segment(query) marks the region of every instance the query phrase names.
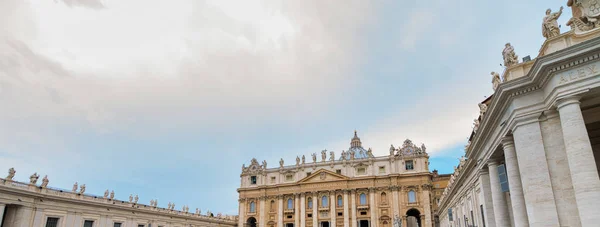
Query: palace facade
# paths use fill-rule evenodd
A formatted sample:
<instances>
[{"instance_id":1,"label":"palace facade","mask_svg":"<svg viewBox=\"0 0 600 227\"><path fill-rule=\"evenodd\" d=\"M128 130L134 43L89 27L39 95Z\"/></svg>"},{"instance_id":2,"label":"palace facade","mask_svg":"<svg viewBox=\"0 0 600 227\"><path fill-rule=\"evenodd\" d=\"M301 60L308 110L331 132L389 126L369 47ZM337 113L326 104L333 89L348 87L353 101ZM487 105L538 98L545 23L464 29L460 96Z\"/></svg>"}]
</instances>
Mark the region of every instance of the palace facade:
<instances>
[{"instance_id":1,"label":"palace facade","mask_svg":"<svg viewBox=\"0 0 600 227\"><path fill-rule=\"evenodd\" d=\"M438 214L443 227L479 226L493 227L554 226L587 227L600 226L600 64L600 4L591 0L569 0L567 5L571 7L573 14L567 25L572 26L570 31L561 34L556 19L562 15L562 8L553 14L549 9L543 19L543 34L546 39L537 58L531 60L527 57L520 63L511 45L507 44L503 52L505 69L501 79L499 74L493 73L493 95L479 104L481 111L462 158L441 198Z\"/></svg>"},{"instance_id":2,"label":"palace facade","mask_svg":"<svg viewBox=\"0 0 600 227\"><path fill-rule=\"evenodd\" d=\"M191 214L188 206L182 206L181 210L175 209L175 204L169 203L167 208L158 206L158 201L152 199L149 205L139 202L137 196L130 195L130 201L121 201L114 198L114 192L106 192L104 196L97 196L85 193L85 185L74 185L72 190L57 189L48 187L48 178L44 177L41 184L37 183L39 175L33 174L29 183L12 181L16 171L11 168L8 177L0 180L0 226L5 227L232 227L237 226L236 216L228 216L214 215L208 211L206 215L201 215L198 210Z\"/></svg>"},{"instance_id":3,"label":"palace facade","mask_svg":"<svg viewBox=\"0 0 600 227\"><path fill-rule=\"evenodd\" d=\"M248 167L242 166L241 185L239 189L239 226L257 227L292 227L296 226L319 227L389 227L398 225L407 226L432 226L433 220L431 198L432 184L428 164L428 156L424 145L417 146L407 139L398 149L391 145L389 156L374 157L371 149L364 149L356 131L347 151L343 151L337 160L333 152L322 151L319 158L315 152L307 162L305 156L297 156L295 164L287 165L281 160L278 167L268 168L265 160L261 164L254 158Z\"/></svg>"}]
</instances>

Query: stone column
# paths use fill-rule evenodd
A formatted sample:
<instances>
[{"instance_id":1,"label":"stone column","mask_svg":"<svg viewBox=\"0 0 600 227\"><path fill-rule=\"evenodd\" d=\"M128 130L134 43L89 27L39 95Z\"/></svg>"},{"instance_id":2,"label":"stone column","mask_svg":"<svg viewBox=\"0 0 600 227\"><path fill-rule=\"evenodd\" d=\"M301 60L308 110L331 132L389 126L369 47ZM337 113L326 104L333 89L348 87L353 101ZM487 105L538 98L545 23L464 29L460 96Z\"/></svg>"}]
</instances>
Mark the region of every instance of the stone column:
<instances>
[{"instance_id":1,"label":"stone column","mask_svg":"<svg viewBox=\"0 0 600 227\"><path fill-rule=\"evenodd\" d=\"M501 187L498 176L498 163L493 160L489 160L488 164L490 179L491 194L493 202L494 215L496 224L497 227L507 227L511 226L509 217L508 212L507 204L505 199L504 194L501 189ZM461 221L462 217L456 217Z\"/></svg>"},{"instance_id":2,"label":"stone column","mask_svg":"<svg viewBox=\"0 0 600 227\"><path fill-rule=\"evenodd\" d=\"M300 196L300 226L306 226L306 207L305 200L306 202L305 194L306 193L301 193Z\"/></svg>"},{"instance_id":3,"label":"stone column","mask_svg":"<svg viewBox=\"0 0 600 227\"><path fill-rule=\"evenodd\" d=\"M393 186L391 187L392 193L392 207L393 211L392 215L392 219L393 221L396 216L396 215L400 215L399 212L399 194L398 190L399 190L398 186Z\"/></svg>"},{"instance_id":4,"label":"stone column","mask_svg":"<svg viewBox=\"0 0 600 227\"><path fill-rule=\"evenodd\" d=\"M265 197L261 197L263 196L259 197L259 205L260 203L259 212L260 212L259 216L260 220L258 221L259 227L265 227L267 222L265 212L266 212L265 205Z\"/></svg>"},{"instance_id":5,"label":"stone column","mask_svg":"<svg viewBox=\"0 0 600 227\"><path fill-rule=\"evenodd\" d=\"M344 190L343 193L343 204L344 212L343 210L344 220L344 227L350 227L350 220L348 199L348 195L349 191L348 190Z\"/></svg>"},{"instance_id":6,"label":"stone column","mask_svg":"<svg viewBox=\"0 0 600 227\"><path fill-rule=\"evenodd\" d=\"M245 212L246 214L245 205L245 199L239 199L239 213L238 218L239 216L238 225L239 226L244 226L245 220Z\"/></svg>"},{"instance_id":7,"label":"stone column","mask_svg":"<svg viewBox=\"0 0 600 227\"><path fill-rule=\"evenodd\" d=\"M352 189L351 192L351 227L357 227L357 214L356 197L356 190Z\"/></svg>"},{"instance_id":8,"label":"stone column","mask_svg":"<svg viewBox=\"0 0 600 227\"><path fill-rule=\"evenodd\" d=\"M35 208L35 213L32 227L45 226L44 213L44 209L40 208ZM76 223L83 223L80 219L80 222L76 222L75 226L79 225ZM81 216L78 217L81 219ZM0 215L2 215L1 213Z\"/></svg>"},{"instance_id":9,"label":"stone column","mask_svg":"<svg viewBox=\"0 0 600 227\"><path fill-rule=\"evenodd\" d=\"M598 215L598 204L600 204L600 181L590 141L581 110L579 101L580 97L576 96L563 99L557 101L557 107L559 112L565 145L575 196L582 226L597 226L600 222L600 215Z\"/></svg>"},{"instance_id":10,"label":"stone column","mask_svg":"<svg viewBox=\"0 0 600 227\"><path fill-rule=\"evenodd\" d=\"M408 226L408 219L407 221L408 216L406 215L401 216L403 217L402 222L402 226Z\"/></svg>"},{"instance_id":11,"label":"stone column","mask_svg":"<svg viewBox=\"0 0 600 227\"><path fill-rule=\"evenodd\" d=\"M512 136L507 136L502 139L502 144L505 156L506 170L507 175L509 184L510 195L512 208L512 212L514 220L515 227L528 227L529 225L526 208L521 181L519 169L513 138Z\"/></svg>"},{"instance_id":12,"label":"stone column","mask_svg":"<svg viewBox=\"0 0 600 227\"><path fill-rule=\"evenodd\" d=\"M376 208L377 210L375 195L375 188L369 188L369 208L371 215L371 223L370 227L378 227L377 223Z\"/></svg>"},{"instance_id":13,"label":"stone column","mask_svg":"<svg viewBox=\"0 0 600 227\"><path fill-rule=\"evenodd\" d=\"M0 225L2 225L4 218L4 212L6 208L6 205L4 204L0 204Z\"/></svg>"},{"instance_id":14,"label":"stone column","mask_svg":"<svg viewBox=\"0 0 600 227\"><path fill-rule=\"evenodd\" d=\"M330 196L330 212L331 218L330 216L331 221L330 222L330 226L336 226L336 196L335 191L330 191L329 198Z\"/></svg>"},{"instance_id":15,"label":"stone column","mask_svg":"<svg viewBox=\"0 0 600 227\"><path fill-rule=\"evenodd\" d=\"M283 195L279 195L278 198L278 217L277 226L279 227L283 227L283 222L284 208L283 199Z\"/></svg>"},{"instance_id":16,"label":"stone column","mask_svg":"<svg viewBox=\"0 0 600 227\"><path fill-rule=\"evenodd\" d=\"M558 215L554 198L544 145L539 122L538 117L534 115L528 118L518 119L517 124L513 130L513 134L518 163L522 163L519 168L524 197L528 216L529 226L559 226Z\"/></svg>"},{"instance_id":17,"label":"stone column","mask_svg":"<svg viewBox=\"0 0 600 227\"><path fill-rule=\"evenodd\" d=\"M300 226L300 214L299 210L300 202L300 196L297 192L295 195L294 193L294 201L295 199L294 208L294 212L295 216L294 221L294 226Z\"/></svg>"},{"instance_id":18,"label":"stone column","mask_svg":"<svg viewBox=\"0 0 600 227\"><path fill-rule=\"evenodd\" d=\"M432 227L431 218L432 220L431 215L430 196L430 185L424 185L422 186L423 206L424 206L423 210L425 214L422 214L422 221L424 218L424 222L420 222L426 227Z\"/></svg>"},{"instance_id":19,"label":"stone column","mask_svg":"<svg viewBox=\"0 0 600 227\"><path fill-rule=\"evenodd\" d=\"M33 214L33 208L29 207L21 206L19 206L16 211L15 218L13 223L15 227L30 227L32 222Z\"/></svg>"},{"instance_id":20,"label":"stone column","mask_svg":"<svg viewBox=\"0 0 600 227\"><path fill-rule=\"evenodd\" d=\"M313 222L313 227L318 227L318 210L317 212L318 204L318 193L313 191L312 200L313 205L312 203L313 208L312 212Z\"/></svg>"}]
</instances>

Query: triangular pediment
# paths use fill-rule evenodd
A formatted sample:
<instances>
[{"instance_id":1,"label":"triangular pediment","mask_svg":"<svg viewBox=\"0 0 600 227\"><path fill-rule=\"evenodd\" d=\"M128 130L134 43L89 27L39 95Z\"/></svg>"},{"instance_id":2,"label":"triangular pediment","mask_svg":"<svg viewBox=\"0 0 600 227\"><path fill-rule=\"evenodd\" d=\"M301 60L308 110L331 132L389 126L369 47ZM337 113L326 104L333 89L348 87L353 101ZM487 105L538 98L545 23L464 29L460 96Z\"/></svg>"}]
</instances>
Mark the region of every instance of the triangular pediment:
<instances>
[{"instance_id":1,"label":"triangular pediment","mask_svg":"<svg viewBox=\"0 0 600 227\"><path fill-rule=\"evenodd\" d=\"M345 180L349 179L348 177L340 174L323 169L320 169L308 176L297 182L300 183L304 183L321 182L328 181Z\"/></svg>"}]
</instances>

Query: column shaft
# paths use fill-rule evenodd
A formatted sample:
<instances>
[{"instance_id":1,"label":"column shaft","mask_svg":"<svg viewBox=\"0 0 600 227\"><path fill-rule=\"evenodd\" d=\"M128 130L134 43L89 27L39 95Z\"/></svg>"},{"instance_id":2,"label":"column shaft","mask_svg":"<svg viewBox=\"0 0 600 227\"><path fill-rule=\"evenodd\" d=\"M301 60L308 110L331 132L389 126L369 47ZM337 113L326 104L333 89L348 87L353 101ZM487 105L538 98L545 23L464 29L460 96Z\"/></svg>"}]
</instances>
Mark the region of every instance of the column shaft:
<instances>
[{"instance_id":1,"label":"column shaft","mask_svg":"<svg viewBox=\"0 0 600 227\"><path fill-rule=\"evenodd\" d=\"M527 213L523 192L517 159L514 143L512 136L508 136L502 139L503 147L505 157L506 169L509 184L510 196L511 200L512 212L514 220L515 227L528 227L529 223Z\"/></svg>"},{"instance_id":2,"label":"column shaft","mask_svg":"<svg viewBox=\"0 0 600 227\"><path fill-rule=\"evenodd\" d=\"M518 163L523 163L523 165L519 165L519 169L524 197L528 216L529 226L533 227L540 226L559 226L558 215L554 198L545 151L543 143L543 139L538 119L523 119L521 123L513 130L513 134Z\"/></svg>"},{"instance_id":3,"label":"column shaft","mask_svg":"<svg viewBox=\"0 0 600 227\"><path fill-rule=\"evenodd\" d=\"M330 226L336 226L336 196L335 192L332 191L330 194L330 216L331 214L330 221Z\"/></svg>"},{"instance_id":4,"label":"column shaft","mask_svg":"<svg viewBox=\"0 0 600 227\"><path fill-rule=\"evenodd\" d=\"M348 192L346 189L343 193L343 203L344 212L343 210L344 220L344 227L350 227L350 219L348 199Z\"/></svg>"},{"instance_id":5,"label":"column shaft","mask_svg":"<svg viewBox=\"0 0 600 227\"><path fill-rule=\"evenodd\" d=\"M507 227L511 226L510 221L508 214L508 210L506 202L503 191L502 193L500 182L498 176L498 168L497 170L498 164L494 161L490 161L488 164L490 178L490 182L491 194L493 202L494 215L496 224L497 227ZM462 217L456 217L461 221Z\"/></svg>"},{"instance_id":6,"label":"column shaft","mask_svg":"<svg viewBox=\"0 0 600 227\"><path fill-rule=\"evenodd\" d=\"M284 210L283 197L281 194L278 198L278 219L277 223L278 227L283 227L283 220Z\"/></svg>"},{"instance_id":7,"label":"column shaft","mask_svg":"<svg viewBox=\"0 0 600 227\"><path fill-rule=\"evenodd\" d=\"M313 208L312 213L313 211L312 217L313 223L313 227L318 227L318 212L317 210L319 202L318 197L318 193L314 192L313 194L312 201L313 205L312 203Z\"/></svg>"},{"instance_id":8,"label":"column shaft","mask_svg":"<svg viewBox=\"0 0 600 227\"><path fill-rule=\"evenodd\" d=\"M6 205L4 204L0 204L0 225L2 225L4 218L4 212L6 208Z\"/></svg>"},{"instance_id":9,"label":"column shaft","mask_svg":"<svg viewBox=\"0 0 600 227\"><path fill-rule=\"evenodd\" d=\"M357 191L353 190L351 192L351 227L357 227L357 214L356 197L356 192Z\"/></svg>"},{"instance_id":10,"label":"column shaft","mask_svg":"<svg viewBox=\"0 0 600 227\"><path fill-rule=\"evenodd\" d=\"M392 191L392 202L393 214L393 218L395 218L400 215L399 212L399 193L397 188L393 188Z\"/></svg>"},{"instance_id":11,"label":"column shaft","mask_svg":"<svg viewBox=\"0 0 600 227\"><path fill-rule=\"evenodd\" d=\"M264 196L263 198L262 196L260 199L259 197L260 210L259 219L260 217L259 223L259 227L265 227L266 225L267 220L266 217L265 200Z\"/></svg>"},{"instance_id":12,"label":"column shaft","mask_svg":"<svg viewBox=\"0 0 600 227\"><path fill-rule=\"evenodd\" d=\"M369 191L370 199L369 204L369 208L371 215L371 227L378 227L377 223L376 208L377 210L375 195L375 189L370 189Z\"/></svg>"},{"instance_id":13,"label":"column shaft","mask_svg":"<svg viewBox=\"0 0 600 227\"><path fill-rule=\"evenodd\" d=\"M305 195L306 194L302 193L300 199L300 226L306 226L306 209L305 211L306 206L305 202L306 200Z\"/></svg>"},{"instance_id":14,"label":"column shaft","mask_svg":"<svg viewBox=\"0 0 600 227\"><path fill-rule=\"evenodd\" d=\"M300 226L300 214L299 210L300 204L300 196L299 194L295 194L294 198L295 202L294 205L294 209L295 219L294 226Z\"/></svg>"},{"instance_id":15,"label":"column shaft","mask_svg":"<svg viewBox=\"0 0 600 227\"><path fill-rule=\"evenodd\" d=\"M423 223L425 227L432 227L431 218L430 196L430 191L429 187L424 187L422 191L423 200L423 204L424 208L423 209L425 214L421 217L424 218L424 222L421 223Z\"/></svg>"},{"instance_id":16,"label":"column shaft","mask_svg":"<svg viewBox=\"0 0 600 227\"><path fill-rule=\"evenodd\" d=\"M597 167L595 161L593 152L581 110L578 96L558 101L557 105L560 117L565 145L565 149L567 154L575 196L582 226L597 226L600 222L600 215L598 215L598 204L600 204L600 181Z\"/></svg>"}]
</instances>

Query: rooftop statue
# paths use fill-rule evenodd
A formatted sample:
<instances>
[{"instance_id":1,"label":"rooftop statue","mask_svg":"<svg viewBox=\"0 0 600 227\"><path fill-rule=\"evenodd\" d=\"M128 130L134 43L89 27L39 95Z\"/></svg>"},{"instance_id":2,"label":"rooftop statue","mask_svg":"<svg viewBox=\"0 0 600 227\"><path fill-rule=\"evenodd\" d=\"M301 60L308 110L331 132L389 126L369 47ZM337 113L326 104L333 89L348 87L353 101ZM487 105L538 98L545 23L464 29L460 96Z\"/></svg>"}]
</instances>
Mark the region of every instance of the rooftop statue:
<instances>
[{"instance_id":1,"label":"rooftop statue","mask_svg":"<svg viewBox=\"0 0 600 227\"><path fill-rule=\"evenodd\" d=\"M478 105L480 109L480 115L484 115L487 110L487 105L484 103L479 103Z\"/></svg>"},{"instance_id":2,"label":"rooftop statue","mask_svg":"<svg viewBox=\"0 0 600 227\"><path fill-rule=\"evenodd\" d=\"M14 168L10 168L8 171L8 177L7 175L6 180L12 180L15 175L16 171L15 172Z\"/></svg>"},{"instance_id":3,"label":"rooftop statue","mask_svg":"<svg viewBox=\"0 0 600 227\"><path fill-rule=\"evenodd\" d=\"M349 153L350 151L350 159L353 160L355 159L355 156L356 154L354 150L350 150Z\"/></svg>"},{"instance_id":4,"label":"rooftop statue","mask_svg":"<svg viewBox=\"0 0 600 227\"><path fill-rule=\"evenodd\" d=\"M267 168L267 164L266 160L263 160L263 164L262 162L263 166L263 168L266 169Z\"/></svg>"},{"instance_id":5,"label":"rooftop statue","mask_svg":"<svg viewBox=\"0 0 600 227\"><path fill-rule=\"evenodd\" d=\"M367 152L367 156L370 158L373 158L374 156L372 152L372 150L370 147Z\"/></svg>"},{"instance_id":6,"label":"rooftop statue","mask_svg":"<svg viewBox=\"0 0 600 227\"><path fill-rule=\"evenodd\" d=\"M426 148L424 144L422 143L421 147L421 151L424 153L426 153Z\"/></svg>"},{"instance_id":7,"label":"rooftop statue","mask_svg":"<svg viewBox=\"0 0 600 227\"><path fill-rule=\"evenodd\" d=\"M136 203L137 205L139 198L137 194L136 195L134 198L134 203Z\"/></svg>"},{"instance_id":8,"label":"rooftop statue","mask_svg":"<svg viewBox=\"0 0 600 227\"><path fill-rule=\"evenodd\" d=\"M129 199L129 203L132 203L133 199L133 195L131 194L130 193Z\"/></svg>"},{"instance_id":9,"label":"rooftop statue","mask_svg":"<svg viewBox=\"0 0 600 227\"><path fill-rule=\"evenodd\" d=\"M31 175L30 178L30 184L34 184L35 185L39 177L40 176L36 173L35 173Z\"/></svg>"},{"instance_id":10,"label":"rooftop statue","mask_svg":"<svg viewBox=\"0 0 600 227\"><path fill-rule=\"evenodd\" d=\"M317 154L315 153L313 153L312 156L313 163L316 163L317 159Z\"/></svg>"},{"instance_id":11,"label":"rooftop statue","mask_svg":"<svg viewBox=\"0 0 600 227\"><path fill-rule=\"evenodd\" d=\"M80 192L78 193L83 194L84 194L84 193L86 189L85 183L84 185L83 183L80 187Z\"/></svg>"},{"instance_id":12,"label":"rooftop statue","mask_svg":"<svg viewBox=\"0 0 600 227\"><path fill-rule=\"evenodd\" d=\"M322 161L325 162L326 160L326 154L327 156L326 151L328 150L322 150L321 154L322 156Z\"/></svg>"},{"instance_id":13,"label":"rooftop statue","mask_svg":"<svg viewBox=\"0 0 600 227\"><path fill-rule=\"evenodd\" d=\"M46 174L42 181L41 187L44 188L46 188L49 182L47 175Z\"/></svg>"},{"instance_id":14,"label":"rooftop statue","mask_svg":"<svg viewBox=\"0 0 600 227\"><path fill-rule=\"evenodd\" d=\"M500 76L499 74L495 72L491 72L491 74L493 78L492 77L493 90L496 91L498 87L501 82Z\"/></svg>"},{"instance_id":15,"label":"rooftop statue","mask_svg":"<svg viewBox=\"0 0 600 227\"><path fill-rule=\"evenodd\" d=\"M518 63L518 57L515 53L514 48L510 43L506 43L505 46L505 47L502 52L503 57L504 61L504 65L505 67L509 67Z\"/></svg>"},{"instance_id":16,"label":"rooftop statue","mask_svg":"<svg viewBox=\"0 0 600 227\"><path fill-rule=\"evenodd\" d=\"M111 200L115 199L114 198L114 193L115 195L114 190L111 190L110 197Z\"/></svg>"},{"instance_id":17,"label":"rooftop statue","mask_svg":"<svg viewBox=\"0 0 600 227\"><path fill-rule=\"evenodd\" d=\"M393 145L392 143L389 150L390 154L390 156L393 156L394 155L396 150L394 146Z\"/></svg>"},{"instance_id":18,"label":"rooftop statue","mask_svg":"<svg viewBox=\"0 0 600 227\"><path fill-rule=\"evenodd\" d=\"M302 164L305 164L305 155L303 155L302 158Z\"/></svg>"},{"instance_id":19,"label":"rooftop statue","mask_svg":"<svg viewBox=\"0 0 600 227\"><path fill-rule=\"evenodd\" d=\"M73 193L77 193L76 192L78 188L78 184L76 181L73 186L72 191Z\"/></svg>"},{"instance_id":20,"label":"rooftop statue","mask_svg":"<svg viewBox=\"0 0 600 227\"><path fill-rule=\"evenodd\" d=\"M347 157L345 156L347 155L345 151L343 150L342 149L341 158L342 160L346 160Z\"/></svg>"},{"instance_id":21,"label":"rooftop statue","mask_svg":"<svg viewBox=\"0 0 600 227\"><path fill-rule=\"evenodd\" d=\"M296 158L296 166L299 166L300 164L300 159L298 155Z\"/></svg>"},{"instance_id":22,"label":"rooftop statue","mask_svg":"<svg viewBox=\"0 0 600 227\"><path fill-rule=\"evenodd\" d=\"M596 28L600 27L600 5L597 0L569 0L567 4L571 9L573 16L566 24L577 32L584 32Z\"/></svg>"},{"instance_id":23,"label":"rooftop statue","mask_svg":"<svg viewBox=\"0 0 600 227\"><path fill-rule=\"evenodd\" d=\"M474 126L473 131L476 133L479 127L480 123L478 119L475 119L473 124Z\"/></svg>"},{"instance_id":24,"label":"rooftop statue","mask_svg":"<svg viewBox=\"0 0 600 227\"><path fill-rule=\"evenodd\" d=\"M104 197L105 199L108 198L109 194L109 190L107 189L104 193L103 199Z\"/></svg>"},{"instance_id":25,"label":"rooftop statue","mask_svg":"<svg viewBox=\"0 0 600 227\"><path fill-rule=\"evenodd\" d=\"M333 161L331 162L335 161L335 155L334 151L331 151L330 154L330 161Z\"/></svg>"},{"instance_id":26,"label":"rooftop statue","mask_svg":"<svg viewBox=\"0 0 600 227\"><path fill-rule=\"evenodd\" d=\"M543 36L548 39L559 35L560 33L560 29L557 20L561 15L562 13L563 8L561 5L559 12L552 13L551 9L547 9L546 12L546 17L545 15L543 19L542 32Z\"/></svg>"},{"instance_id":27,"label":"rooftop statue","mask_svg":"<svg viewBox=\"0 0 600 227\"><path fill-rule=\"evenodd\" d=\"M284 164L284 160L281 158L279 162L280 166L280 168L283 168Z\"/></svg>"}]
</instances>

